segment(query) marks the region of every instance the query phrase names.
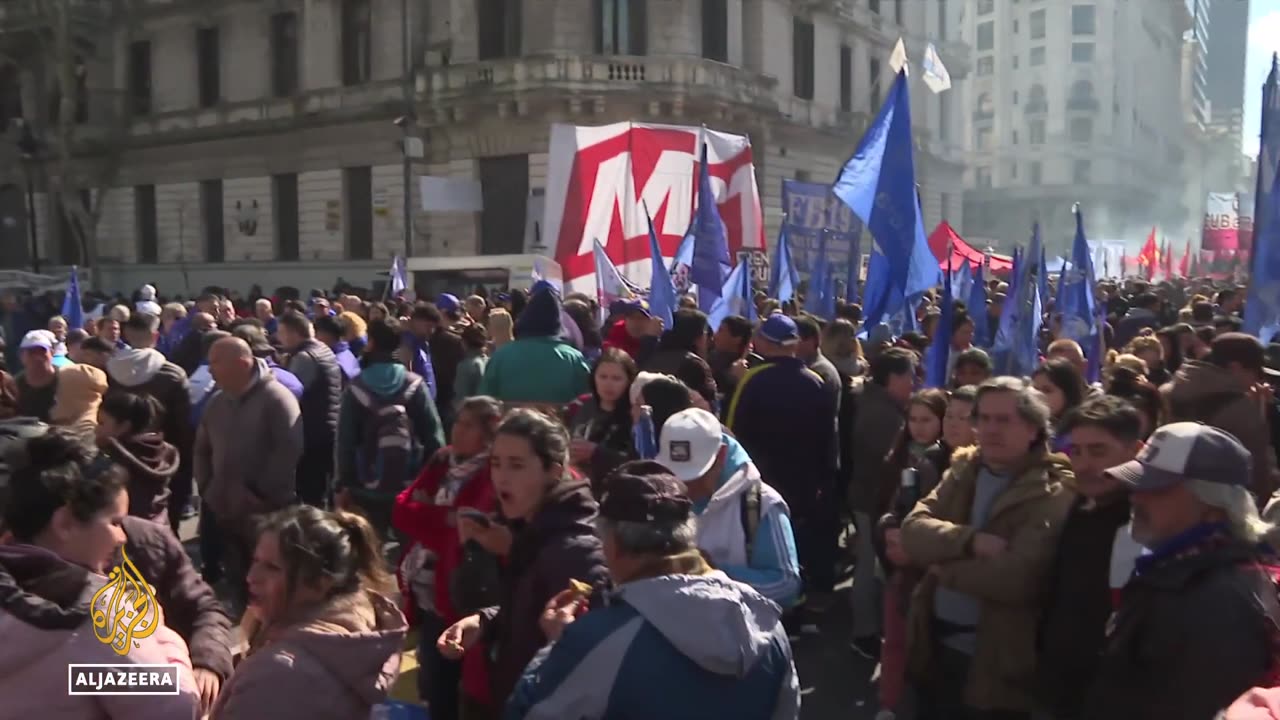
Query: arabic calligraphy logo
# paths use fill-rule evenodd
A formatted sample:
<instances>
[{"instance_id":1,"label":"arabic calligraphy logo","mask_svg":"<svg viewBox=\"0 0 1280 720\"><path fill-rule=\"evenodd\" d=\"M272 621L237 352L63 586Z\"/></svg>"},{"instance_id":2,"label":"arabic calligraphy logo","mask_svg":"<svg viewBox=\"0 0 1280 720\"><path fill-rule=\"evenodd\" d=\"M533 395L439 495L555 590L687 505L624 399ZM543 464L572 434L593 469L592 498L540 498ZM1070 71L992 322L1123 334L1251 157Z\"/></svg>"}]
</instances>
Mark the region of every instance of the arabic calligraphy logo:
<instances>
[{"instance_id":1,"label":"arabic calligraphy logo","mask_svg":"<svg viewBox=\"0 0 1280 720\"><path fill-rule=\"evenodd\" d=\"M159 608L152 588L141 575L136 567L122 550L123 562L110 571L107 583L94 594L91 605L95 637L104 644L110 645L117 655L126 656L136 640L149 637L155 632L160 621Z\"/></svg>"}]
</instances>

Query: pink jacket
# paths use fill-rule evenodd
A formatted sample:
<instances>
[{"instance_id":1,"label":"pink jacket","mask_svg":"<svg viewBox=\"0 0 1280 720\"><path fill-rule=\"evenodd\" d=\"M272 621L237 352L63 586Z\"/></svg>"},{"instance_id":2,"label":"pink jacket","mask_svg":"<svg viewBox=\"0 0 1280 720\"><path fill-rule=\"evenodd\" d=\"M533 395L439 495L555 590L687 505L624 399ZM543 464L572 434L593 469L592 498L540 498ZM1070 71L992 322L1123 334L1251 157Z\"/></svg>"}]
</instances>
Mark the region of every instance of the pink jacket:
<instances>
[{"instance_id":1,"label":"pink jacket","mask_svg":"<svg viewBox=\"0 0 1280 720\"><path fill-rule=\"evenodd\" d=\"M395 602L377 593L365 591L335 598L297 621L253 630L255 624L250 614L242 624L253 639L248 653L223 687L210 717L215 720L350 720L369 717L372 706L384 701L399 672L401 653L407 625Z\"/></svg>"},{"instance_id":2,"label":"pink jacket","mask_svg":"<svg viewBox=\"0 0 1280 720\"><path fill-rule=\"evenodd\" d=\"M0 545L0 655L0 720L184 720L196 718L199 702L187 646L178 634L161 626L150 637L139 640L124 658L96 638L88 604L106 579L65 561L48 550L29 545ZM180 665L179 694L162 696L69 696L69 663L96 663L117 665L174 663Z\"/></svg>"}]
</instances>

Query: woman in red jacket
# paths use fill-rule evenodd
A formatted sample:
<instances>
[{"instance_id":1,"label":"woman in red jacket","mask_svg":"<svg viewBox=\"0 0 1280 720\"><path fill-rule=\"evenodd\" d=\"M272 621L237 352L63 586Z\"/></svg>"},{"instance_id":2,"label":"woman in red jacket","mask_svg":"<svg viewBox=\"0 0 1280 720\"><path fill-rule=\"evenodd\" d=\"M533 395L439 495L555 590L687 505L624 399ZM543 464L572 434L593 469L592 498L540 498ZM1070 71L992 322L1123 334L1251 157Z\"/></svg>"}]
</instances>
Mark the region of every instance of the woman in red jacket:
<instances>
[{"instance_id":1,"label":"woman in red jacket","mask_svg":"<svg viewBox=\"0 0 1280 720\"><path fill-rule=\"evenodd\" d=\"M436 648L436 639L443 630L478 608L455 607L454 574L463 561L465 548L458 531L458 512L488 515L495 507L495 494L489 471L489 450L503 409L497 399L477 395L462 402L451 430L451 445L439 451L425 466L413 484L398 496L392 513L392 525L410 540L397 575L406 597L406 615L412 616L419 629L418 659L420 664L418 680L420 698L430 703L433 719L456 720L458 688L461 676L461 662L443 658ZM494 552L501 549L482 547L487 551Z\"/></svg>"}]
</instances>

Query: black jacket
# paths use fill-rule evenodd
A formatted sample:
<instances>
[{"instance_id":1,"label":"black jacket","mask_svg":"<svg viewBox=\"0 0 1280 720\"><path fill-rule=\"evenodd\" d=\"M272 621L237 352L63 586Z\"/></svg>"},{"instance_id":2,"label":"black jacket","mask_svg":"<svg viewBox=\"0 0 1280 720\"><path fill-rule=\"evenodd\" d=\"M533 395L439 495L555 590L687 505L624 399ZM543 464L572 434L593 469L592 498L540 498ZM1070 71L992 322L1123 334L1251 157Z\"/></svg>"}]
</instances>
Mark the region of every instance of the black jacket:
<instances>
[{"instance_id":1,"label":"black jacket","mask_svg":"<svg viewBox=\"0 0 1280 720\"><path fill-rule=\"evenodd\" d=\"M1209 720L1249 689L1264 681L1273 666L1280 613L1275 584L1265 569L1258 565L1258 550L1238 541L1224 538L1219 542L1203 544L1192 551L1157 560L1135 574L1125 589L1120 607L1110 624L1110 632L1081 716L1090 720L1157 718L1164 720Z\"/></svg>"},{"instance_id":2,"label":"black jacket","mask_svg":"<svg viewBox=\"0 0 1280 720\"><path fill-rule=\"evenodd\" d=\"M332 468L339 410L343 391L343 373L336 357L328 346L312 338L305 341L290 357L288 369L298 377L304 388L299 403L303 422L304 440L303 461L314 467Z\"/></svg>"}]
</instances>

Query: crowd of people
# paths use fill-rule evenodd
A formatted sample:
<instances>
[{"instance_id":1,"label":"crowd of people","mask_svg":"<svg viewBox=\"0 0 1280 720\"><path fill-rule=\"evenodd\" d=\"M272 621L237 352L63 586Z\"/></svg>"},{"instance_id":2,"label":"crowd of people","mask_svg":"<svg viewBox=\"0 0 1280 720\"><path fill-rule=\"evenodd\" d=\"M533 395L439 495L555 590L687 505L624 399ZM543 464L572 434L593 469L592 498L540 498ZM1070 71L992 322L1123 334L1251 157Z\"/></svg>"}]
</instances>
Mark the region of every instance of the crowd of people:
<instances>
[{"instance_id":1,"label":"crowd of people","mask_svg":"<svg viewBox=\"0 0 1280 720\"><path fill-rule=\"evenodd\" d=\"M1027 378L1002 375L989 354L1005 288L992 280L989 308L955 307L944 324L937 296L920 303L920 332L893 338L880 327L862 329L860 307L843 303L825 320L759 295L756 320L727 316L715 328L687 295L667 328L640 298L601 308L593 298L539 283L529 291L378 303L346 292L237 300L211 288L192 302L166 301L149 285L72 328L63 316L41 318L11 294L0 299L8 371L0 373L0 623L0 718L366 718L386 701L409 643L416 642L418 694L434 720L600 718L799 718L802 697L791 644L823 630L841 600L853 615L849 653L876 661L877 719L961 720L1280 717L1280 502L1276 452L1280 448L1279 349L1240 332L1241 287L1177 278L1157 286L1135 280L1100 283L1109 349L1101 382L1088 383L1086 352L1046 322L1039 365ZM154 590L164 623L121 656L95 638L100 589L125 555ZM63 688L67 663L178 663L181 693L164 697L69 695ZM924 388L923 355L939 327L951 328L946 385ZM198 553L183 548L179 527L198 514Z\"/></svg>"}]
</instances>

